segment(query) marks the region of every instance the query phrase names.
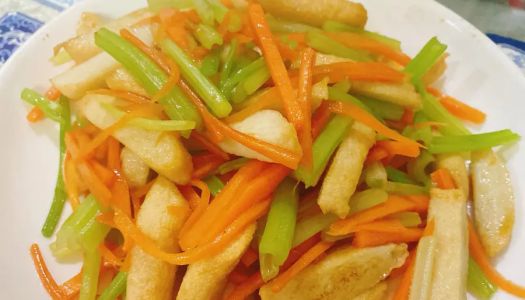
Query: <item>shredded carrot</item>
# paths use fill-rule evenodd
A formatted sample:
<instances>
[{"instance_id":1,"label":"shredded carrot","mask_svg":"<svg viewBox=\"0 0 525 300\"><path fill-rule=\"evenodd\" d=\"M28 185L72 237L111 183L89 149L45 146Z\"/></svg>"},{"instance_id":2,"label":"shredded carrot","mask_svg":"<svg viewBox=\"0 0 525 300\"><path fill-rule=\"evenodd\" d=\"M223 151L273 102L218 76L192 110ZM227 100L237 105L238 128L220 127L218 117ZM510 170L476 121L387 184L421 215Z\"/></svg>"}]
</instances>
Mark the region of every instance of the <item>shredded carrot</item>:
<instances>
[{"instance_id":1,"label":"shredded carrot","mask_svg":"<svg viewBox=\"0 0 525 300\"><path fill-rule=\"evenodd\" d=\"M323 101L321 105L317 109L314 114L313 113L311 124L312 122L312 138L315 139L321 132L330 119L332 114L329 109L329 104L327 101Z\"/></svg>"},{"instance_id":2,"label":"shredded carrot","mask_svg":"<svg viewBox=\"0 0 525 300\"><path fill-rule=\"evenodd\" d=\"M389 155L388 151L383 148L379 146L373 146L370 150L367 156L366 160L366 164L369 164L375 162L380 161L388 157Z\"/></svg>"},{"instance_id":3,"label":"shredded carrot","mask_svg":"<svg viewBox=\"0 0 525 300\"><path fill-rule=\"evenodd\" d=\"M448 169L441 168L431 173L431 179L432 181L438 188L443 189L455 189L456 187L454 180Z\"/></svg>"},{"instance_id":4,"label":"shredded carrot","mask_svg":"<svg viewBox=\"0 0 525 300\"><path fill-rule=\"evenodd\" d=\"M414 114L415 116L414 110L409 108L405 108L404 112L400 121L405 125L408 125L413 124L414 120Z\"/></svg>"},{"instance_id":5,"label":"shredded carrot","mask_svg":"<svg viewBox=\"0 0 525 300\"><path fill-rule=\"evenodd\" d=\"M157 102L170 93L177 84L180 79L180 73L177 68L175 64L170 64L174 66L172 67L171 68L171 74L168 79L168 80L156 94L152 97L152 101Z\"/></svg>"},{"instance_id":6,"label":"shredded carrot","mask_svg":"<svg viewBox=\"0 0 525 300\"><path fill-rule=\"evenodd\" d=\"M383 63L367 62L341 62L337 63L314 66L314 74L318 77L323 77L328 76L331 82L336 82L344 80L363 81L376 81L398 83L402 83L406 76L402 72L395 70Z\"/></svg>"},{"instance_id":7,"label":"shredded carrot","mask_svg":"<svg viewBox=\"0 0 525 300\"><path fill-rule=\"evenodd\" d=\"M212 153L220 157L224 160L229 160L230 156L219 147L213 142L206 137L205 135L201 135L201 134L194 130L191 134L190 138L194 140L203 147L211 153Z\"/></svg>"},{"instance_id":8,"label":"shredded carrot","mask_svg":"<svg viewBox=\"0 0 525 300\"><path fill-rule=\"evenodd\" d=\"M192 174L192 178L199 179L203 178L209 175L218 168L221 164L225 162L225 160L215 154L205 154L201 155L194 155L192 158L194 169Z\"/></svg>"},{"instance_id":9,"label":"shredded carrot","mask_svg":"<svg viewBox=\"0 0 525 300\"><path fill-rule=\"evenodd\" d=\"M82 271L80 271L80 272L65 282L60 286L61 290L63 291L64 297L63 299L69 300L71 299L75 299L79 292L82 284Z\"/></svg>"},{"instance_id":10,"label":"shredded carrot","mask_svg":"<svg viewBox=\"0 0 525 300\"><path fill-rule=\"evenodd\" d=\"M52 275L51 275L40 250L39 245L35 243L30 246L30 252L33 262L36 271L39 277L42 284L50 296L55 300L59 300L64 298L63 292L56 282Z\"/></svg>"},{"instance_id":11,"label":"shredded carrot","mask_svg":"<svg viewBox=\"0 0 525 300\"><path fill-rule=\"evenodd\" d=\"M212 132L216 132L223 136L227 136L249 148L267 157L273 161L284 165L292 169L296 169L301 158L301 154L296 153L289 150L278 145L271 144L235 130L223 123L210 113L202 102L185 83L181 82L181 86L184 91L196 106L206 125Z\"/></svg>"},{"instance_id":12,"label":"shredded carrot","mask_svg":"<svg viewBox=\"0 0 525 300\"><path fill-rule=\"evenodd\" d=\"M95 173L98 178L107 186L112 186L117 178L116 177L115 173L111 170L102 165L95 160L90 160L89 163L92 169Z\"/></svg>"},{"instance_id":13,"label":"shredded carrot","mask_svg":"<svg viewBox=\"0 0 525 300\"><path fill-rule=\"evenodd\" d=\"M300 52L301 61L298 84L298 94L297 99L303 111L303 123L299 135L299 139L303 152L302 164L309 168L312 166L312 134L311 129L312 125L311 116L311 111L312 75L312 69L315 62L315 52L310 48L306 48Z\"/></svg>"},{"instance_id":14,"label":"shredded carrot","mask_svg":"<svg viewBox=\"0 0 525 300\"><path fill-rule=\"evenodd\" d=\"M400 212L413 210L418 206L414 202L400 196L394 195L389 195L388 200L381 204L372 207L361 212L355 214L345 219L339 220L332 224L329 229L328 234L336 236L345 235L353 231L355 226L377 220L389 215Z\"/></svg>"},{"instance_id":15,"label":"shredded carrot","mask_svg":"<svg viewBox=\"0 0 525 300\"><path fill-rule=\"evenodd\" d=\"M160 67L168 74L171 74L171 70L170 65L165 58L162 53L147 45L141 40L128 30L124 28L124 29L120 30L120 35L125 39L141 50L145 54L149 57Z\"/></svg>"},{"instance_id":16,"label":"shredded carrot","mask_svg":"<svg viewBox=\"0 0 525 300\"><path fill-rule=\"evenodd\" d=\"M239 284L244 282L249 279L249 276L239 267L242 267L243 266L238 264L236 268L228 275L228 281L234 284Z\"/></svg>"},{"instance_id":17,"label":"shredded carrot","mask_svg":"<svg viewBox=\"0 0 525 300\"><path fill-rule=\"evenodd\" d=\"M52 86L46 91L45 96L48 99L53 101L57 101L60 97L61 95L60 89L59 91L56 87Z\"/></svg>"},{"instance_id":18,"label":"shredded carrot","mask_svg":"<svg viewBox=\"0 0 525 300\"><path fill-rule=\"evenodd\" d=\"M156 244L136 227L130 219L121 212L117 210L114 218L117 228L126 236L132 238L136 245L149 254L159 259L175 265L179 265L190 264L202 259L210 257L222 251L232 243L245 228L267 213L267 212L272 201L259 202L245 211L242 215L226 228L224 232L212 242L194 249L179 253L168 253L158 248Z\"/></svg>"},{"instance_id":19,"label":"shredded carrot","mask_svg":"<svg viewBox=\"0 0 525 300\"><path fill-rule=\"evenodd\" d=\"M349 116L358 121L370 127L376 131L380 134L393 140L404 143L407 148L410 147L415 149L412 151L419 151L420 145L416 142L385 126L373 116L369 113L363 109L353 103L331 102L329 105L329 109L333 112ZM416 148L419 150L415 150Z\"/></svg>"},{"instance_id":20,"label":"shredded carrot","mask_svg":"<svg viewBox=\"0 0 525 300\"><path fill-rule=\"evenodd\" d=\"M352 245L359 248L377 246L386 244L391 243L401 243L414 242L420 239L423 233L423 230L419 228L405 228L404 230L400 230L394 233L387 232L365 231L360 231L356 232L353 240L352 241Z\"/></svg>"},{"instance_id":21,"label":"shredded carrot","mask_svg":"<svg viewBox=\"0 0 525 300\"><path fill-rule=\"evenodd\" d=\"M182 227L179 233L179 237L185 235L188 231L202 215L208 207L210 200L210 192L207 186L204 182L200 181L192 180L192 184L196 186L201 189L201 197L198 197L193 188L189 187L189 193L183 193L188 198L187 194L189 194L189 197L196 199L197 203L193 205L194 207L192 212Z\"/></svg>"},{"instance_id":22,"label":"shredded carrot","mask_svg":"<svg viewBox=\"0 0 525 300\"><path fill-rule=\"evenodd\" d=\"M406 228L400 221L399 219L383 219L381 220L373 221L369 223L366 223L355 226L354 230L357 232L362 231L367 231L385 233L395 234L401 232L403 232Z\"/></svg>"},{"instance_id":23,"label":"shredded carrot","mask_svg":"<svg viewBox=\"0 0 525 300\"><path fill-rule=\"evenodd\" d=\"M198 206L201 199L201 198L190 184L186 186L180 186L179 189L180 191L184 197L188 202L191 210L194 211Z\"/></svg>"},{"instance_id":24,"label":"shredded carrot","mask_svg":"<svg viewBox=\"0 0 525 300\"><path fill-rule=\"evenodd\" d=\"M93 169L87 162L82 162L77 165L77 167L80 177L86 184L89 190L101 204L102 206L106 207L108 206L112 196L111 192L104 183L97 175Z\"/></svg>"},{"instance_id":25,"label":"shredded carrot","mask_svg":"<svg viewBox=\"0 0 525 300\"><path fill-rule=\"evenodd\" d=\"M128 216L131 217L132 213L131 208L131 202L128 184L124 177L119 175L113 186L111 190L112 194L111 204L116 207L123 212Z\"/></svg>"},{"instance_id":26,"label":"shredded carrot","mask_svg":"<svg viewBox=\"0 0 525 300\"><path fill-rule=\"evenodd\" d=\"M98 94L110 96L127 101L133 103L138 104L142 104L151 103L151 99L145 96L141 95L128 91L123 90L103 89L98 89L88 92L91 94Z\"/></svg>"},{"instance_id":27,"label":"shredded carrot","mask_svg":"<svg viewBox=\"0 0 525 300\"><path fill-rule=\"evenodd\" d=\"M283 61L266 20L263 9L260 4L250 3L247 12L253 30L256 36L272 78L278 90L285 112L287 119L299 130L303 122L304 115L294 94L292 84Z\"/></svg>"},{"instance_id":28,"label":"shredded carrot","mask_svg":"<svg viewBox=\"0 0 525 300\"><path fill-rule=\"evenodd\" d=\"M121 168L121 162L120 155L121 149L120 142L111 136L107 141L108 148L107 149L107 167L111 170L115 171L116 170L120 170Z\"/></svg>"},{"instance_id":29,"label":"shredded carrot","mask_svg":"<svg viewBox=\"0 0 525 300\"><path fill-rule=\"evenodd\" d=\"M423 232L423 236L432 236L434 232L435 226L435 224L434 219L430 219L432 220L427 221L427 223Z\"/></svg>"},{"instance_id":30,"label":"shredded carrot","mask_svg":"<svg viewBox=\"0 0 525 300\"><path fill-rule=\"evenodd\" d=\"M196 247L199 243L201 238L208 230L214 226L215 220L221 216L228 206L237 196L242 187L246 185L249 181L260 173L267 164L256 160L252 160L238 170L232 178L215 198L214 200L197 221L190 227L189 227L185 234L179 234L179 243L182 249L187 249Z\"/></svg>"},{"instance_id":31,"label":"shredded carrot","mask_svg":"<svg viewBox=\"0 0 525 300\"><path fill-rule=\"evenodd\" d=\"M516 284L505 278L492 266L489 258L488 257L472 224L469 219L468 227L469 235L469 248L470 254L479 266L488 279L500 288L513 295L523 298L525 298L525 287Z\"/></svg>"},{"instance_id":32,"label":"shredded carrot","mask_svg":"<svg viewBox=\"0 0 525 300\"><path fill-rule=\"evenodd\" d=\"M190 51L189 45L190 35L186 28L187 16L181 12L173 9L164 9L159 12L159 16L161 23L159 30L159 32L167 32L168 36L176 43L186 52L189 53Z\"/></svg>"},{"instance_id":33,"label":"shredded carrot","mask_svg":"<svg viewBox=\"0 0 525 300\"><path fill-rule=\"evenodd\" d=\"M241 258L241 261L242 263L245 267L249 267L255 263L258 259L258 252L256 251L251 247L250 246Z\"/></svg>"},{"instance_id":34,"label":"shredded carrot","mask_svg":"<svg viewBox=\"0 0 525 300\"><path fill-rule=\"evenodd\" d=\"M351 33L347 32L327 32L326 35L350 48L365 50L375 54L381 55L398 63L404 66L410 62L410 57L409 57L403 53L394 50L386 45L382 43L358 34Z\"/></svg>"},{"instance_id":35,"label":"shredded carrot","mask_svg":"<svg viewBox=\"0 0 525 300\"><path fill-rule=\"evenodd\" d=\"M484 122L486 118L486 114L481 111L462 102L452 97L448 96L445 96L439 99L440 103L452 114L457 117L463 120L471 122L476 124L480 124Z\"/></svg>"},{"instance_id":36,"label":"shredded carrot","mask_svg":"<svg viewBox=\"0 0 525 300\"><path fill-rule=\"evenodd\" d=\"M35 107L32 108L27 115L26 118L29 122L34 123L44 119L45 115L43 111L39 108L35 106Z\"/></svg>"},{"instance_id":37,"label":"shredded carrot","mask_svg":"<svg viewBox=\"0 0 525 300\"><path fill-rule=\"evenodd\" d=\"M280 109L282 105L278 99L279 99L277 88L273 87L261 92L249 99L247 105L243 109L238 111L223 119L227 124L239 122L245 119L255 113L261 110L266 109Z\"/></svg>"},{"instance_id":38,"label":"shredded carrot","mask_svg":"<svg viewBox=\"0 0 525 300\"><path fill-rule=\"evenodd\" d=\"M66 154L64 161L64 181L66 192L68 196L68 200L73 210L77 210L76 209L80 203L79 198L79 190L78 186L79 176L76 167L73 162L69 153Z\"/></svg>"},{"instance_id":39,"label":"shredded carrot","mask_svg":"<svg viewBox=\"0 0 525 300\"><path fill-rule=\"evenodd\" d=\"M427 86L426 91L427 89L427 93L428 92L434 96L438 98L442 97L442 93L438 90L437 89L430 86Z\"/></svg>"},{"instance_id":40,"label":"shredded carrot","mask_svg":"<svg viewBox=\"0 0 525 300\"><path fill-rule=\"evenodd\" d=\"M375 145L387 151L388 155L392 157L396 155L400 155L414 158L419 156L420 152L419 147L414 147L413 144L408 144L403 142L395 141L378 141Z\"/></svg>"},{"instance_id":41,"label":"shredded carrot","mask_svg":"<svg viewBox=\"0 0 525 300\"><path fill-rule=\"evenodd\" d=\"M281 290L287 283L301 271L303 270L322 254L328 250L333 244L333 242L320 241L320 242L307 251L302 257L298 260L287 270L274 279L270 284L273 292L277 292Z\"/></svg>"},{"instance_id":42,"label":"shredded carrot","mask_svg":"<svg viewBox=\"0 0 525 300\"><path fill-rule=\"evenodd\" d=\"M406 195L405 197L409 200L415 204L414 211L420 213L426 213L428 210L430 199L428 195Z\"/></svg>"},{"instance_id":43,"label":"shredded carrot","mask_svg":"<svg viewBox=\"0 0 525 300\"><path fill-rule=\"evenodd\" d=\"M398 287L394 295L393 300L407 300L409 295L410 289L412 283L412 279L415 265L415 256L416 255L412 254L416 252L411 252L411 254L407 259L406 263L407 267L405 273L404 273L399 286Z\"/></svg>"},{"instance_id":44,"label":"shredded carrot","mask_svg":"<svg viewBox=\"0 0 525 300\"><path fill-rule=\"evenodd\" d=\"M392 167L397 169L401 169L411 160L409 157L396 155L388 159L388 165Z\"/></svg>"},{"instance_id":45,"label":"shredded carrot","mask_svg":"<svg viewBox=\"0 0 525 300\"><path fill-rule=\"evenodd\" d=\"M106 262L112 266L116 267L120 267L122 265L122 261L110 250L103 244L99 245L99 250L105 262Z\"/></svg>"}]
</instances>

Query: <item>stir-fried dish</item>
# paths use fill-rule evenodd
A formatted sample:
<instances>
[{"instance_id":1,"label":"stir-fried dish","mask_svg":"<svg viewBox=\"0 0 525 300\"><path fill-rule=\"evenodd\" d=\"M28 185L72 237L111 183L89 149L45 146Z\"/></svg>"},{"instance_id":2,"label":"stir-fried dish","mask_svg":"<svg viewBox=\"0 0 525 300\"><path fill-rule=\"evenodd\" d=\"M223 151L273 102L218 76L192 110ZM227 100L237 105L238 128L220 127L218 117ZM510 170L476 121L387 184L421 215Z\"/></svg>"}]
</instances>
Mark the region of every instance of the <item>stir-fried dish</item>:
<instances>
[{"instance_id":1,"label":"stir-fried dish","mask_svg":"<svg viewBox=\"0 0 525 300\"><path fill-rule=\"evenodd\" d=\"M482 124L486 114L440 91L438 83L446 68L447 47L433 36L414 58L403 53L398 40L364 29L368 14L362 5L342 0L261 0L257 2L206 0L151 0L148 7L111 21L93 13L83 14L76 36L56 46L52 60L57 64L69 63L71 68L51 79L51 88L44 94L25 88L21 98L33 106L26 118L33 123L45 118L57 122L60 129L60 157L55 194L41 234L52 239L51 251L58 261L83 261L81 270L61 285L54 280L36 243L31 246L31 254L42 283L52 299L416 299L465 299L467 291L481 299L489 299L497 289L525 298L525 289L504 278L490 263L509 246L514 220L514 197L508 172L496 148L517 141L520 137L509 129L473 135L464 124Z\"/></svg>"}]
</instances>

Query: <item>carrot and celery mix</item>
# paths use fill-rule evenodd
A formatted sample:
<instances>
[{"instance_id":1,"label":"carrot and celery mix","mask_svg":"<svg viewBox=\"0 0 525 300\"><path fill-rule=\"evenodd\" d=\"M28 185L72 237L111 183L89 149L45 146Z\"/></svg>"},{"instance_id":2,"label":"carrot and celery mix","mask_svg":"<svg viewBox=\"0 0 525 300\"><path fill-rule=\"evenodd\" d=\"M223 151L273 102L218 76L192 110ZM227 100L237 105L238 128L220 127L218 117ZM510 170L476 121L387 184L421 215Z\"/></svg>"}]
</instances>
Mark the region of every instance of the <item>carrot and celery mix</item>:
<instances>
[{"instance_id":1,"label":"carrot and celery mix","mask_svg":"<svg viewBox=\"0 0 525 300\"><path fill-rule=\"evenodd\" d=\"M367 248L393 243L406 243L410 254L403 265L388 276L401 278L393 298L408 299L413 282L422 239L433 234L435 225L429 217L430 189L458 189L457 180L448 169L435 164L439 155L477 152L517 141L520 136L507 130L472 135L464 124L482 124L486 114L442 92L432 84L441 74L447 47L434 37L412 58L402 52L399 41L352 25L328 19L321 25L304 24L278 18L254 1L238 8L229 1L197 0L182 8L167 1L152 1L147 15L121 28L99 26L93 29L95 49L118 66L85 84L79 95L57 81L43 94L26 88L20 97L32 106L26 120L33 123L46 119L57 122L60 129L59 171L51 207L40 232L46 237L53 237L52 254L59 259L75 256L84 258L80 271L62 284L55 281L36 243L29 249L42 284L52 299L122 299L129 289L128 273L133 267L132 249L140 249L153 259L173 265L190 265L217 256L229 248L248 227L257 224L254 237L230 268L227 287L221 292L223 299L245 299L265 286L277 294L304 271L340 247ZM177 246L168 250L139 224L142 204L161 176L172 183L188 203L189 214L174 204L160 211L170 218L182 218L181 227L172 234ZM503 278L492 265L473 224L469 222L468 289L483 299L491 296L497 288L518 296L525 296L525 289ZM355 185L342 196L346 212L321 205L322 194L331 189L328 176L355 172L352 184L343 176L336 185ZM148 170L139 180L129 170L129 149ZM114 85L103 78L118 68L129 84ZM95 58L75 59L65 46L56 56L74 58L77 68ZM372 136L370 145L362 146L358 127ZM166 154L165 139L175 145L175 154ZM346 144L357 144L361 150L343 152ZM170 156L176 156L168 163L154 161ZM269 110L278 118L264 119ZM335 165L346 159L357 163ZM65 206L70 206L73 212L66 216ZM150 38L143 38L146 27ZM93 103L99 106L94 116ZM146 143L153 145L141 151Z\"/></svg>"}]
</instances>

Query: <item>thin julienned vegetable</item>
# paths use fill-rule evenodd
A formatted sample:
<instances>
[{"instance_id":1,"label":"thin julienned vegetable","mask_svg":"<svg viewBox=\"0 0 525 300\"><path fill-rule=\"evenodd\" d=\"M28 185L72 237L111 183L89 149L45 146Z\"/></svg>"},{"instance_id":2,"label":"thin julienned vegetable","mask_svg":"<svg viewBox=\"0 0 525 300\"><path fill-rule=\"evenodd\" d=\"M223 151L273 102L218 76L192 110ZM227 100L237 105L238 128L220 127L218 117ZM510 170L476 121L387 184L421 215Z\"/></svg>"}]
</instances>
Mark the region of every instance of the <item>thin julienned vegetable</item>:
<instances>
[{"instance_id":1,"label":"thin julienned vegetable","mask_svg":"<svg viewBox=\"0 0 525 300\"><path fill-rule=\"evenodd\" d=\"M216 176L212 176L214 175L207 177L204 181L207 185L209 189L211 194L215 197L224 187L224 183Z\"/></svg>"},{"instance_id":2,"label":"thin julienned vegetable","mask_svg":"<svg viewBox=\"0 0 525 300\"><path fill-rule=\"evenodd\" d=\"M388 179L394 182L409 184L415 184L415 182L404 172L392 167L388 166L384 169L386 169Z\"/></svg>"},{"instance_id":3,"label":"thin julienned vegetable","mask_svg":"<svg viewBox=\"0 0 525 300\"><path fill-rule=\"evenodd\" d=\"M33 90L27 88L22 91L21 96L22 100L34 106L39 108L43 111L45 116L50 119L60 123L62 120L62 108L61 104L60 104L55 101L51 101Z\"/></svg>"},{"instance_id":4,"label":"thin julienned vegetable","mask_svg":"<svg viewBox=\"0 0 525 300\"><path fill-rule=\"evenodd\" d=\"M420 81L421 79L431 68L445 52L447 48L447 46L443 44L435 37L429 40L416 56L412 59L408 65L406 66L405 71L412 76L411 80L415 83Z\"/></svg>"},{"instance_id":5,"label":"thin julienned vegetable","mask_svg":"<svg viewBox=\"0 0 525 300\"><path fill-rule=\"evenodd\" d=\"M100 295L98 299L101 300L112 300L116 299L121 295L125 293L126 287L127 272L120 271L113 279L107 288Z\"/></svg>"},{"instance_id":6,"label":"thin julienned vegetable","mask_svg":"<svg viewBox=\"0 0 525 300\"><path fill-rule=\"evenodd\" d=\"M245 165L249 160L250 159L246 158L242 157L243 158L239 158L226 162L218 167L218 174L223 175L230 172L238 169Z\"/></svg>"},{"instance_id":7,"label":"thin julienned vegetable","mask_svg":"<svg viewBox=\"0 0 525 300\"><path fill-rule=\"evenodd\" d=\"M230 95L233 88L242 81L246 79L250 75L254 72L262 68L265 68L265 63L263 58L259 58L248 65L238 70L234 73L226 80L225 80L223 85L221 89L226 95Z\"/></svg>"},{"instance_id":8,"label":"thin julienned vegetable","mask_svg":"<svg viewBox=\"0 0 525 300\"><path fill-rule=\"evenodd\" d=\"M498 131L478 134L455 136L446 136L442 137L438 136L433 138L432 142L429 146L429 153L451 153L466 152L490 149L490 148L515 142L519 140L521 136L507 129Z\"/></svg>"},{"instance_id":9,"label":"thin julienned vegetable","mask_svg":"<svg viewBox=\"0 0 525 300\"><path fill-rule=\"evenodd\" d=\"M320 52L350 59L357 61L364 61L364 62L372 60L371 56L365 51L353 49L349 48L338 42L330 38L322 33L312 31L307 33L306 38L307 44L314 49Z\"/></svg>"},{"instance_id":10,"label":"thin julienned vegetable","mask_svg":"<svg viewBox=\"0 0 525 300\"><path fill-rule=\"evenodd\" d=\"M477 299L486 300L491 299L493 295L497 290L497 287L488 279L480 268L478 264L469 256L468 268L467 287L469 292L479 298Z\"/></svg>"},{"instance_id":11,"label":"thin julienned vegetable","mask_svg":"<svg viewBox=\"0 0 525 300\"><path fill-rule=\"evenodd\" d=\"M82 283L79 295L79 300L92 300L96 299L101 261L101 256L99 252L98 248L97 248L90 251L86 251L84 257L84 262L82 276Z\"/></svg>"},{"instance_id":12,"label":"thin julienned vegetable","mask_svg":"<svg viewBox=\"0 0 525 300\"><path fill-rule=\"evenodd\" d=\"M220 70L220 75L219 86L221 90L224 90L224 87L227 80L229 80L233 67L234 61L238 47L238 43L235 38L227 47L225 47L223 52L221 56L223 61Z\"/></svg>"},{"instance_id":13,"label":"thin julienned vegetable","mask_svg":"<svg viewBox=\"0 0 525 300\"><path fill-rule=\"evenodd\" d=\"M375 40L383 43L394 49L399 50L401 47L401 43L400 41L375 32L368 31L342 23L336 21L328 20L322 26L323 30L330 32L350 32L363 34L365 36Z\"/></svg>"},{"instance_id":14,"label":"thin julienned vegetable","mask_svg":"<svg viewBox=\"0 0 525 300\"><path fill-rule=\"evenodd\" d=\"M214 45L221 45L223 44L223 40L220 34L212 27L208 25L204 24L199 24L195 30L195 35L197 39L203 47L207 49L211 49Z\"/></svg>"},{"instance_id":15,"label":"thin julienned vegetable","mask_svg":"<svg viewBox=\"0 0 525 300\"><path fill-rule=\"evenodd\" d=\"M200 69L203 75L209 77L213 76L219 72L220 60L220 55L219 51L215 50L217 51L211 51L210 55L209 53L203 60Z\"/></svg>"}]
</instances>

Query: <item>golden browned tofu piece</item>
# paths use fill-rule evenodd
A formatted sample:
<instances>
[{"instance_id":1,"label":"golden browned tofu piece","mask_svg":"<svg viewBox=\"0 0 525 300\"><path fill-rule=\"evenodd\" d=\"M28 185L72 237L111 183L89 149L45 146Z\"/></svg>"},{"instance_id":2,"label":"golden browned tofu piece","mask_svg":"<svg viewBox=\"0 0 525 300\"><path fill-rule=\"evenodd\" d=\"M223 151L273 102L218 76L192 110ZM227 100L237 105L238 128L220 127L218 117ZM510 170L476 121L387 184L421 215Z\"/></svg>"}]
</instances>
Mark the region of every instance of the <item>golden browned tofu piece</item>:
<instances>
[{"instance_id":1,"label":"golden browned tofu piece","mask_svg":"<svg viewBox=\"0 0 525 300\"><path fill-rule=\"evenodd\" d=\"M449 170L451 175L453 178L457 187L463 192L465 196L465 200L468 199L469 193L469 177L464 158L459 154L441 154L437 156L437 164L438 168L443 168Z\"/></svg>"},{"instance_id":2,"label":"golden browned tofu piece","mask_svg":"<svg viewBox=\"0 0 525 300\"><path fill-rule=\"evenodd\" d=\"M308 0L259 0L259 2L264 8L269 13L276 16L295 21L309 24L319 26L328 20L337 21L361 28L364 27L367 21L367 12L363 5L345 0L318 0L314 1Z\"/></svg>"},{"instance_id":3,"label":"golden browned tofu piece","mask_svg":"<svg viewBox=\"0 0 525 300\"><path fill-rule=\"evenodd\" d=\"M336 215L340 218L346 217L350 210L349 201L350 197L354 194L362 171L364 162L370 148L375 143L375 131L360 122L354 122L351 128L339 147L328 170L322 185L318 200L317 201L324 214L332 213Z\"/></svg>"},{"instance_id":4,"label":"golden browned tofu piece","mask_svg":"<svg viewBox=\"0 0 525 300\"><path fill-rule=\"evenodd\" d=\"M121 158L122 172L126 179L130 187L139 187L144 185L147 183L150 171L149 166L137 155L133 151L126 147L121 150Z\"/></svg>"},{"instance_id":5,"label":"golden browned tofu piece","mask_svg":"<svg viewBox=\"0 0 525 300\"><path fill-rule=\"evenodd\" d=\"M412 108L416 110L420 109L422 107L422 103L420 95L415 90L414 86L408 83L398 84L375 82L360 82L354 81L351 86L351 93L367 96L379 100L396 104L400 106Z\"/></svg>"},{"instance_id":6,"label":"golden browned tofu piece","mask_svg":"<svg viewBox=\"0 0 525 300\"><path fill-rule=\"evenodd\" d=\"M382 300L387 299L386 297L388 286L388 285L385 281L381 281L380 283L360 294L352 300Z\"/></svg>"},{"instance_id":7,"label":"golden browned tofu piece","mask_svg":"<svg viewBox=\"0 0 525 300\"><path fill-rule=\"evenodd\" d=\"M137 225L141 231L153 240L162 251L175 252L179 250L177 242L177 234L185 221L190 210L188 204L175 185L163 177L159 177L153 185L147 195L138 214L137 221ZM127 280L126 299L130 300L135 299L150 299L154 300L171 299L176 271L176 266L160 260L151 256L136 246L131 251L131 262ZM179 207L182 213L176 216L168 212L168 206Z\"/></svg>"},{"instance_id":8,"label":"golden browned tofu piece","mask_svg":"<svg viewBox=\"0 0 525 300\"><path fill-rule=\"evenodd\" d=\"M186 274L185 274L176 299L179 300L219 300L227 283L227 278L229 274L238 263L241 257L247 249L251 242L256 228L255 223L246 228L243 232L229 247L219 254L213 257L199 261L193 264L189 265Z\"/></svg>"},{"instance_id":9,"label":"golden browned tofu piece","mask_svg":"<svg viewBox=\"0 0 525 300\"><path fill-rule=\"evenodd\" d=\"M192 164L191 157L176 135L172 133L142 129L130 125L126 125L114 131L113 136L131 150L155 171L178 184L186 184L190 180L192 169ZM81 100L81 110L87 119L92 123L99 128L104 129L110 126L116 122L118 118L109 113L102 105L103 103L112 104L116 104L118 99L109 96L94 94L88 94Z\"/></svg>"},{"instance_id":10,"label":"golden browned tofu piece","mask_svg":"<svg viewBox=\"0 0 525 300\"><path fill-rule=\"evenodd\" d=\"M317 263L309 266L297 275L278 293L274 293L269 285L263 286L259 292L262 300L315 300L320 299L341 300L352 299L378 284L394 269L402 265L408 255L406 244L389 244L384 246L365 248L354 248L347 246L336 250Z\"/></svg>"},{"instance_id":11,"label":"golden browned tofu piece","mask_svg":"<svg viewBox=\"0 0 525 300\"><path fill-rule=\"evenodd\" d=\"M429 218L434 220L435 253L430 299L466 299L467 265L468 267L468 244L467 221L466 199L462 191L458 189L450 190L432 189L429 210Z\"/></svg>"},{"instance_id":12,"label":"golden browned tofu piece","mask_svg":"<svg viewBox=\"0 0 525 300\"><path fill-rule=\"evenodd\" d=\"M475 226L481 241L488 255L493 257L500 253L509 243L511 236L514 223L514 194L509 173L506 167L497 154L492 151L483 151L472 154L472 160L470 168L472 177L474 216Z\"/></svg>"}]
</instances>

